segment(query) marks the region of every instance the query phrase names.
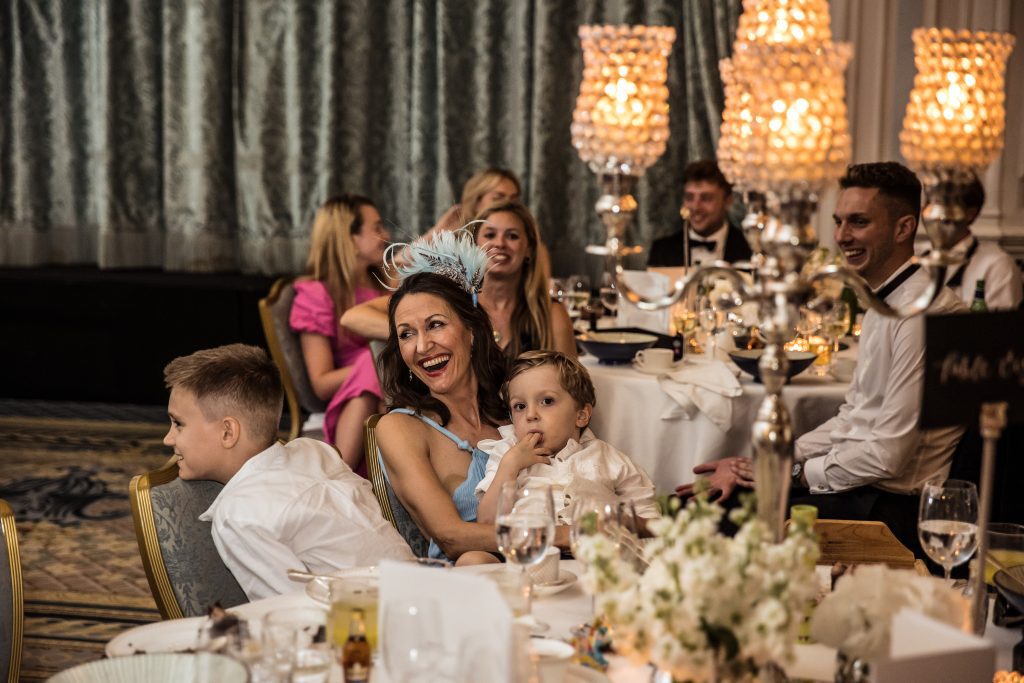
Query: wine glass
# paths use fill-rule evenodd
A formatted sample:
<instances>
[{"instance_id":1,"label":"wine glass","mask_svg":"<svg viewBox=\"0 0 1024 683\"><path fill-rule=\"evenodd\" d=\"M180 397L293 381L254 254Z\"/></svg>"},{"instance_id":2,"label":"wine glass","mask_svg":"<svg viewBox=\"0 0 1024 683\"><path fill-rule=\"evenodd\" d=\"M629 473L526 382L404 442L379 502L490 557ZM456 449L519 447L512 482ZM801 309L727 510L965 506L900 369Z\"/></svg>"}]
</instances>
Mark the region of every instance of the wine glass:
<instances>
[{"instance_id":1,"label":"wine glass","mask_svg":"<svg viewBox=\"0 0 1024 683\"><path fill-rule=\"evenodd\" d=\"M949 579L952 568L967 561L974 552L978 543L977 523L978 515L978 496L976 486L970 482L951 479L943 483L925 483L921 494L919 512L918 533L922 548L931 559L944 568L945 579Z\"/></svg>"},{"instance_id":2,"label":"wine glass","mask_svg":"<svg viewBox=\"0 0 1024 683\"><path fill-rule=\"evenodd\" d=\"M570 275L566 280L566 289L565 294L567 298L568 308L571 313L586 304L590 297L590 278L586 275Z\"/></svg>"},{"instance_id":3,"label":"wine glass","mask_svg":"<svg viewBox=\"0 0 1024 683\"><path fill-rule=\"evenodd\" d=\"M520 566L524 583L529 581L526 567L540 562L553 542L555 529L555 517L553 499L550 484L530 484L520 487L513 481L502 484L498 501L496 521L496 537L499 550L509 562Z\"/></svg>"},{"instance_id":4,"label":"wine glass","mask_svg":"<svg viewBox=\"0 0 1024 683\"><path fill-rule=\"evenodd\" d=\"M833 354L840 351L840 341L849 329L851 314L849 305L845 302L841 300L836 300L828 312L822 319L824 335L831 341Z\"/></svg>"},{"instance_id":5,"label":"wine glass","mask_svg":"<svg viewBox=\"0 0 1024 683\"><path fill-rule=\"evenodd\" d=\"M382 630L381 647L382 663L391 681L412 681L429 678L434 673L442 656L440 610L436 600L426 597L409 598L386 604L382 617Z\"/></svg>"},{"instance_id":6,"label":"wine glass","mask_svg":"<svg viewBox=\"0 0 1024 683\"><path fill-rule=\"evenodd\" d=\"M614 277L611 273L602 273L601 286L599 290L599 294L601 303L610 315L614 316L618 310L619 300L619 294Z\"/></svg>"}]
</instances>

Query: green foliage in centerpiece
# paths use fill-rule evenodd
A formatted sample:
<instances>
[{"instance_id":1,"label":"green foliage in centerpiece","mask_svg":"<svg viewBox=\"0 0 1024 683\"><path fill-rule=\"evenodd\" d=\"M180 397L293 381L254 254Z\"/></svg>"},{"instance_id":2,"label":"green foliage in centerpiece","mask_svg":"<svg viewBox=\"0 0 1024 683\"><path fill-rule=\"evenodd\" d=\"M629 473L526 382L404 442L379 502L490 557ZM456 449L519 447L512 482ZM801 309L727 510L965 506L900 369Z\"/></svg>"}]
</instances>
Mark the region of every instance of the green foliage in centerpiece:
<instances>
[{"instance_id":1,"label":"green foliage in centerpiece","mask_svg":"<svg viewBox=\"0 0 1024 683\"><path fill-rule=\"evenodd\" d=\"M637 661L649 661L679 681L707 681L723 676L750 677L767 664L792 662L798 630L808 602L815 596L814 564L819 550L811 529L799 523L792 524L783 543L773 543L768 527L753 515L751 500L729 516L741 529L731 538L718 531L724 510L700 493L680 510L677 503L669 514L647 524L654 537L644 547L641 557L631 557L623 549L635 546L607 533L594 533L578 539L576 556L585 564L584 585L595 597L596 611L606 616L612 627L615 649Z\"/></svg>"}]
</instances>

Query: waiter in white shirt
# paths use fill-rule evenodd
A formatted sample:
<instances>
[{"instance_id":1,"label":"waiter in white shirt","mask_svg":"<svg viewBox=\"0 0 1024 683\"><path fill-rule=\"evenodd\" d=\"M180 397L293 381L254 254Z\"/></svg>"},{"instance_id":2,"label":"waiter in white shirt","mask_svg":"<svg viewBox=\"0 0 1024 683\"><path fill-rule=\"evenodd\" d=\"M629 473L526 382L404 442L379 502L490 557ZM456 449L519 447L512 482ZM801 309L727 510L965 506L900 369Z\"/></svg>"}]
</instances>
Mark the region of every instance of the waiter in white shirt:
<instances>
[{"instance_id":1,"label":"waiter in white shirt","mask_svg":"<svg viewBox=\"0 0 1024 683\"><path fill-rule=\"evenodd\" d=\"M962 198L968 218L956 236L957 241L951 249L951 254L965 258L962 264L948 270L946 283L967 305L973 300L977 281L984 280L986 305L989 310L1015 310L1020 307L1024 294L1021 272L1013 258L996 243L988 241L981 242L971 233L970 226L978 216L985 201L985 190L979 179L972 174L973 181L967 186Z\"/></svg>"},{"instance_id":2,"label":"waiter in white shirt","mask_svg":"<svg viewBox=\"0 0 1024 683\"><path fill-rule=\"evenodd\" d=\"M918 494L923 483L948 476L953 451L963 431L960 427L921 431L917 426L924 366L924 317L888 318L870 309L863 320L857 369L838 415L796 440L791 502L817 505L820 518L884 521L908 548L917 551L916 524ZM911 261L920 205L921 184L910 170L894 162L852 165L840 182L840 191L834 215L836 241L848 265L865 279L876 294L894 308L911 303L929 284L928 274ZM729 458L698 466L694 473L708 473L710 486L727 499L736 486L753 486L752 471L748 458ZM942 313L966 310L950 290L943 288L928 311ZM678 487L680 495L690 495L693 484Z\"/></svg>"},{"instance_id":3,"label":"waiter in white shirt","mask_svg":"<svg viewBox=\"0 0 1024 683\"><path fill-rule=\"evenodd\" d=\"M740 228L728 221L728 213L733 201L732 187L713 160L699 160L688 165L683 173L684 191L682 213L688 213L688 243L685 235L686 223L670 235L654 240L650 249L648 267L675 267L689 265L699 265L723 260L729 262L745 261L750 259L752 252Z\"/></svg>"}]
</instances>

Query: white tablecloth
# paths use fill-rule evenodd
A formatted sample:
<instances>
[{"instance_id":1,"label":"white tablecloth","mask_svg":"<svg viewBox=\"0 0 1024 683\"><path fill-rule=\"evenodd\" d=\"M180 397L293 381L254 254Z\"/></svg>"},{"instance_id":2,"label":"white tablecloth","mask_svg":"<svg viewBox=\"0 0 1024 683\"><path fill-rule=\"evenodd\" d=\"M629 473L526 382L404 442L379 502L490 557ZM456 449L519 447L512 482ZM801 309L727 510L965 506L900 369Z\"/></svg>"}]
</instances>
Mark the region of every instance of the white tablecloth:
<instances>
[{"instance_id":1,"label":"white tablecloth","mask_svg":"<svg viewBox=\"0 0 1024 683\"><path fill-rule=\"evenodd\" d=\"M551 625L545 636L567 640L574 625L588 621L592 615L592 600L578 582L559 594L535 599L532 613L538 620ZM814 681L831 681L835 659L835 651L823 645L797 645L796 662L786 670L789 676ZM232 608L231 611L246 619L258 619L269 612L283 607L312 606L325 607L309 598L300 586L294 593L265 599ZM996 646L997 669L1005 670L1011 667L1012 648L1020 638L1020 631L996 627L991 624L991 609L985 637ZM614 658L608 676L613 683L649 683L651 672L649 667L634 666L622 657ZM149 630L165 628L169 634L179 629L182 621L199 622L194 618L190 620L170 620L142 627ZM560 568L571 571L578 576L582 568L576 560L561 560ZM451 570L461 572L493 571L495 567L491 566L471 567ZM332 669L331 681L341 681L341 670L336 666ZM375 676L375 681L382 681L383 676ZM194 631L198 627L194 623L189 626ZM116 654L108 651L108 656Z\"/></svg>"},{"instance_id":2,"label":"white tablecloth","mask_svg":"<svg viewBox=\"0 0 1024 683\"><path fill-rule=\"evenodd\" d=\"M642 373L629 366L600 365L592 356L583 356L580 361L588 368L595 386L597 400L591 425L596 435L628 455L647 472L660 492L670 491L680 484L693 481L692 469L696 465L722 457L751 454L751 427L764 394L764 387L741 373L740 378L744 394L733 401L733 426L725 433L702 414L691 420L680 418L664 420L660 417L676 403L660 389L656 376ZM833 379L812 377L808 371L796 377L784 389L783 398L791 413L794 437L810 431L836 414L844 399L848 384Z\"/></svg>"}]
</instances>

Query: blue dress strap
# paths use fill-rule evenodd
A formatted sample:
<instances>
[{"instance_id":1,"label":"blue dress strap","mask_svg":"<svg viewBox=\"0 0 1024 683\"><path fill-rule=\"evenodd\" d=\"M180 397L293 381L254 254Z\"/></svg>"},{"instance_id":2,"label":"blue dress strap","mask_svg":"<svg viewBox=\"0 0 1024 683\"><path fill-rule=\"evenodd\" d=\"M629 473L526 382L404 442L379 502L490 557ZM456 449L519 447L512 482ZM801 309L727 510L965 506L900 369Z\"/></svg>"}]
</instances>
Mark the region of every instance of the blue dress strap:
<instances>
[{"instance_id":1,"label":"blue dress strap","mask_svg":"<svg viewBox=\"0 0 1024 683\"><path fill-rule=\"evenodd\" d=\"M459 437L449 430L442 426L431 418L415 413L413 410L405 408L397 408L389 412L400 413L410 415L419 419L444 435L454 442L459 450L470 452L474 450L473 446L466 440Z\"/></svg>"},{"instance_id":2,"label":"blue dress strap","mask_svg":"<svg viewBox=\"0 0 1024 683\"><path fill-rule=\"evenodd\" d=\"M459 437L430 418L417 414L412 410L404 408L397 408L390 411L414 416L446 436L453 441L459 450L471 453L471 459L464 482L452 493L452 501L461 519L468 522L476 521L478 501L475 492L476 486L484 476L489 455L479 449L474 447L466 440ZM428 556L437 559L448 559L440 548L431 538ZM381 462L383 469L383 458ZM380 454L378 449L378 458Z\"/></svg>"}]
</instances>

